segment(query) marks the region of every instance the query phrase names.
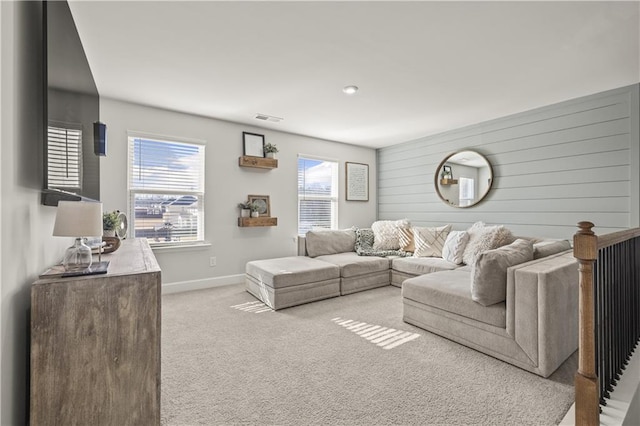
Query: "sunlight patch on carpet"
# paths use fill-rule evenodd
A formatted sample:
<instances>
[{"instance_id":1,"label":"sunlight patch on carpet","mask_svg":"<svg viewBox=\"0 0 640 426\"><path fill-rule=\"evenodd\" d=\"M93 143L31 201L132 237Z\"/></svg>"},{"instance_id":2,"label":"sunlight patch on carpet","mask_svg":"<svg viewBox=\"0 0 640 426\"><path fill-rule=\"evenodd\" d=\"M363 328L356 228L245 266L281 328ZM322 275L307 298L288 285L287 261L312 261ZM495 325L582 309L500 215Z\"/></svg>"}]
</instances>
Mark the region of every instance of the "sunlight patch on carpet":
<instances>
[{"instance_id":1,"label":"sunlight patch on carpet","mask_svg":"<svg viewBox=\"0 0 640 426\"><path fill-rule=\"evenodd\" d=\"M337 317L331 320L341 326L367 340L387 350L392 349L410 341L414 340L420 336L420 334L394 329L352 320L348 320Z\"/></svg>"},{"instance_id":2,"label":"sunlight patch on carpet","mask_svg":"<svg viewBox=\"0 0 640 426\"><path fill-rule=\"evenodd\" d=\"M247 302L242 304L231 306L231 308L242 311L247 312L255 313L274 312L274 310L260 301L254 301L252 302Z\"/></svg>"}]
</instances>

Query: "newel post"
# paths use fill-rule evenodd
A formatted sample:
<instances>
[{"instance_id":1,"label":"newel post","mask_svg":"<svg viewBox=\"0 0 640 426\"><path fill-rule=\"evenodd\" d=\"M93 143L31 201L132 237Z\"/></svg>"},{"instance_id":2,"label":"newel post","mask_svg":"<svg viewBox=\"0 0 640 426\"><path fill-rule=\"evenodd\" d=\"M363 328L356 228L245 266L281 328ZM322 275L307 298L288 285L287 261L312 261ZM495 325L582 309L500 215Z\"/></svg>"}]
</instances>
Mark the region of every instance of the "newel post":
<instances>
[{"instance_id":1,"label":"newel post","mask_svg":"<svg viewBox=\"0 0 640 426\"><path fill-rule=\"evenodd\" d=\"M599 393L598 378L595 371L595 324L593 267L597 256L597 237L592 231L594 224L590 222L578 222L579 231L574 235L574 257L579 261L579 363L578 370L575 376L575 425L599 425Z\"/></svg>"}]
</instances>

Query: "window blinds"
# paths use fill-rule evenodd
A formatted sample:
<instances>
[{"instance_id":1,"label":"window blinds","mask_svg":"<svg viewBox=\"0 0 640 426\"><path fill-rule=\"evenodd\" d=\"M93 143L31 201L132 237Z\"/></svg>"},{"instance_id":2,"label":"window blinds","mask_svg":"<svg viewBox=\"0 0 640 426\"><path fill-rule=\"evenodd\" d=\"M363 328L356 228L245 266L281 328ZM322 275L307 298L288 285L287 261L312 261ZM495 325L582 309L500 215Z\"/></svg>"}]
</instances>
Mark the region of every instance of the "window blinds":
<instances>
[{"instance_id":1,"label":"window blinds","mask_svg":"<svg viewBox=\"0 0 640 426\"><path fill-rule=\"evenodd\" d=\"M152 245L191 243L204 240L204 145L190 143L167 141L138 137L129 137L129 184L131 215L133 219L133 229L136 237L146 237Z\"/></svg>"},{"instance_id":2,"label":"window blinds","mask_svg":"<svg viewBox=\"0 0 640 426\"><path fill-rule=\"evenodd\" d=\"M82 140L82 130L74 128L68 128L57 126L48 126L47 159L47 180L49 188L58 188L67 190L81 188L81 162L82 154L81 150Z\"/></svg>"},{"instance_id":3,"label":"window blinds","mask_svg":"<svg viewBox=\"0 0 640 426\"><path fill-rule=\"evenodd\" d=\"M338 181L338 162L299 157L298 162L298 198L299 202L298 229L299 234L303 234L314 228L324 228L333 229L337 228Z\"/></svg>"}]
</instances>

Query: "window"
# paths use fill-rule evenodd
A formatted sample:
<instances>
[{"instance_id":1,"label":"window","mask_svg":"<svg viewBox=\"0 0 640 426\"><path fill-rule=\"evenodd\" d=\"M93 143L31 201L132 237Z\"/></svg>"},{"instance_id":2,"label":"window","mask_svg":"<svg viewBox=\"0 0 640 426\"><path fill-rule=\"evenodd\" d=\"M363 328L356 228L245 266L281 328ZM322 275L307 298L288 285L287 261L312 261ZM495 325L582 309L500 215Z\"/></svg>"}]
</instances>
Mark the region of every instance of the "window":
<instances>
[{"instance_id":1,"label":"window","mask_svg":"<svg viewBox=\"0 0 640 426\"><path fill-rule=\"evenodd\" d=\"M459 206L466 206L471 205L474 201L475 197L475 193L474 189L475 185L475 180L471 178L459 177Z\"/></svg>"},{"instance_id":2,"label":"window","mask_svg":"<svg viewBox=\"0 0 640 426\"><path fill-rule=\"evenodd\" d=\"M314 228L320 228L337 229L338 182L338 163L334 161L328 161L320 159L304 157L298 157L298 233L301 235Z\"/></svg>"},{"instance_id":3,"label":"window","mask_svg":"<svg viewBox=\"0 0 640 426\"><path fill-rule=\"evenodd\" d=\"M81 164L82 154L81 150L82 142L82 131L79 124L75 129L68 125L48 125L47 148L47 187L65 190L77 190L81 189Z\"/></svg>"},{"instance_id":4,"label":"window","mask_svg":"<svg viewBox=\"0 0 640 426\"><path fill-rule=\"evenodd\" d=\"M129 136L129 178L130 214L134 236L147 238L152 246L191 244L204 241L204 145L184 142Z\"/></svg>"}]
</instances>

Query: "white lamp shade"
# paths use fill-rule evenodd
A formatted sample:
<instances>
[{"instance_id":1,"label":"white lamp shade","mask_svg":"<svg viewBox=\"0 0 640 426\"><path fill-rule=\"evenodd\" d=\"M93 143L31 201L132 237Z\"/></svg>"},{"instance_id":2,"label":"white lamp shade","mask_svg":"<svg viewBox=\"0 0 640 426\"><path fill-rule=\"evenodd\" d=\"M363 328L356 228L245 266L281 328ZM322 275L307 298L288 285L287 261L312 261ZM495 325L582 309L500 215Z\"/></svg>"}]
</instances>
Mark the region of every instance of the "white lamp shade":
<instances>
[{"instance_id":1,"label":"white lamp shade","mask_svg":"<svg viewBox=\"0 0 640 426\"><path fill-rule=\"evenodd\" d=\"M97 202L75 201L60 201L57 208L56 217L53 233L53 236L86 237L101 236L103 233L102 208L102 203Z\"/></svg>"}]
</instances>

